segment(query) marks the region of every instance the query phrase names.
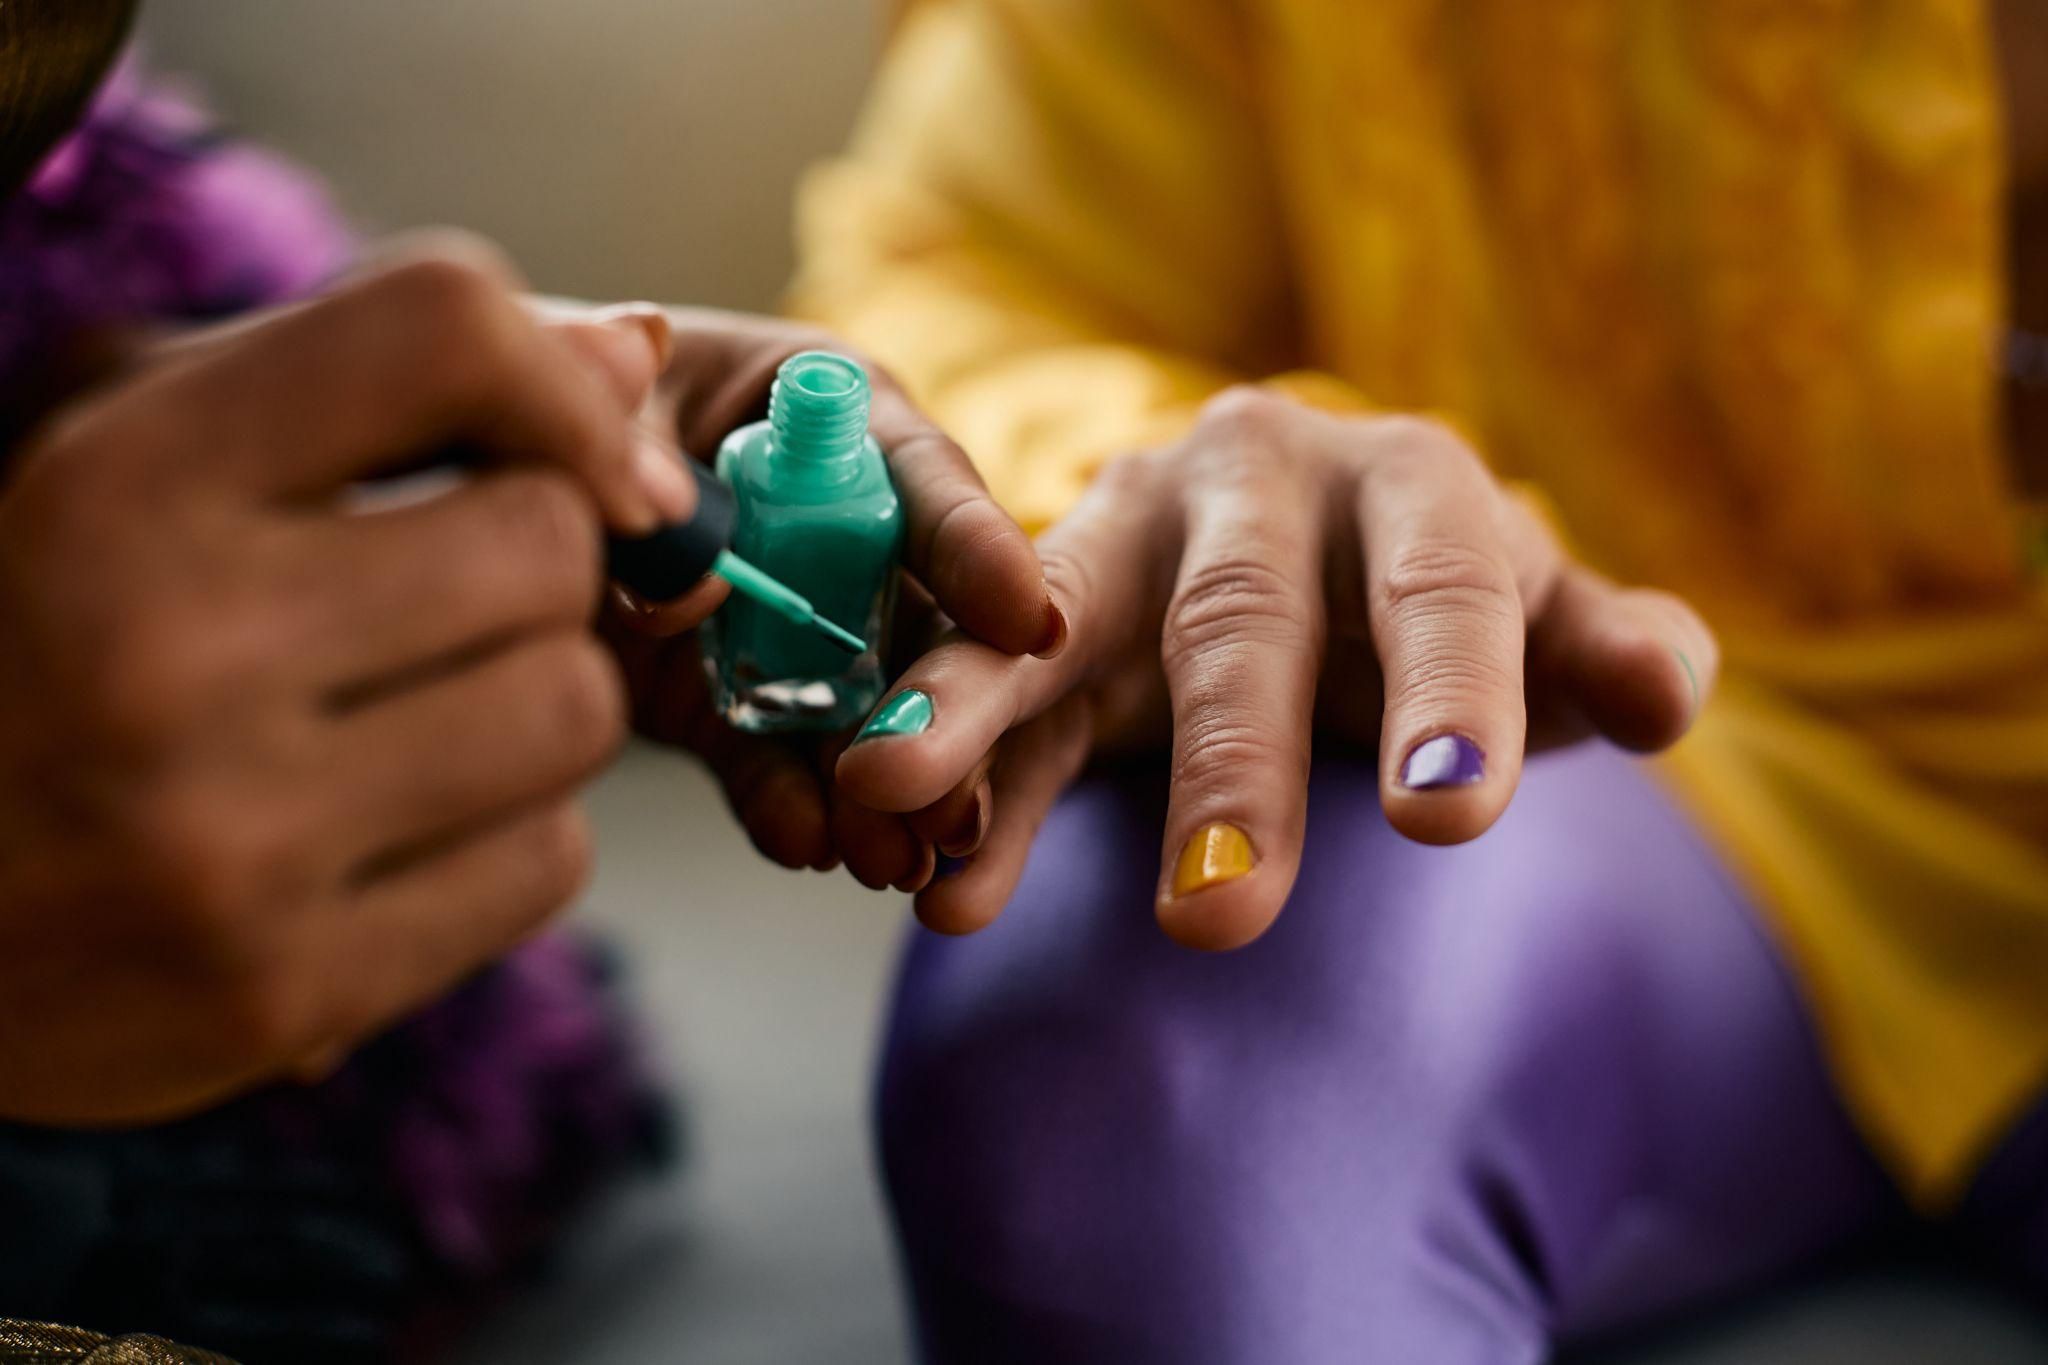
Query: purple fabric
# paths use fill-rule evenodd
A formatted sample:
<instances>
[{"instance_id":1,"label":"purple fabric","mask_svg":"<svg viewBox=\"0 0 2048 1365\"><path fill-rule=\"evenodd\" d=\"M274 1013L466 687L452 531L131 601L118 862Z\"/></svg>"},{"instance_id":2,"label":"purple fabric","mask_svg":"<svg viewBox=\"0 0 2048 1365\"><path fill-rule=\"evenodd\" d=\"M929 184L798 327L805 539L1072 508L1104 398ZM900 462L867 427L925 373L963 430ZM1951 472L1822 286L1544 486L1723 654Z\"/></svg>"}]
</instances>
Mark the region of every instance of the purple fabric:
<instances>
[{"instance_id":1,"label":"purple fabric","mask_svg":"<svg viewBox=\"0 0 2048 1365\"><path fill-rule=\"evenodd\" d=\"M352 238L317 181L259 147L221 137L197 101L166 84L146 82L131 61L110 77L81 126L57 146L0 214L0 391L71 334L108 325L219 317L303 294L344 266L352 252Z\"/></svg>"},{"instance_id":2,"label":"purple fabric","mask_svg":"<svg viewBox=\"0 0 2048 1365\"><path fill-rule=\"evenodd\" d=\"M1380 817L1371 767L1319 762L1300 886L1274 931L1240 954L1201 957L1164 941L1149 913L1164 792L1157 770L1089 781L1047 823L1016 901L993 930L961 941L916 934L902 969L878 1095L883 1157L926 1358L935 1362L1382 1362L1491 1365L1545 1359L1553 1343L1605 1332L1761 1282L1900 1216L1896 1199L1839 1110L1790 980L1743 898L1687 826L1628 759L1593 746L1532 762L1518 800L1494 832L1462 849L1428 849L1398 839Z\"/></svg>"}]
</instances>

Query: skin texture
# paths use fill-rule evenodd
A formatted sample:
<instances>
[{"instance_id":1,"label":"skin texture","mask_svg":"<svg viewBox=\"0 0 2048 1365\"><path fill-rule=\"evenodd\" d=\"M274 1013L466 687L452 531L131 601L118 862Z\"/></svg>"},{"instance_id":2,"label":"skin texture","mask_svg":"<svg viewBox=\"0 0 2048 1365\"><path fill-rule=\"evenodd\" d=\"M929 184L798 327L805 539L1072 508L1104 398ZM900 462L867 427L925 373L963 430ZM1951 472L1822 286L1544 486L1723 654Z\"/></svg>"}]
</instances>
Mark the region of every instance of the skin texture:
<instances>
[{"instance_id":1,"label":"skin texture","mask_svg":"<svg viewBox=\"0 0 2048 1365\"><path fill-rule=\"evenodd\" d=\"M1229 949L1256 939L1279 914L1300 863L1311 748L1320 741L1378 751L1383 812L1398 832L1425 843L1462 843L1489 828L1513 795L1525 751L1600 734L1636 751L1663 748L1684 734L1718 667L1713 637L1689 607L1664 593L1621 590L1566 559L1551 534L1449 431L1421 419L1333 417L1261 389L1238 389L1216 399L1179 447L1112 465L1070 517L1039 539L1040 556L1073 633L1055 660L1010 658L958 636L924 656L898 684L931 694L935 720L924 733L862 742L838 761L842 788L878 810L901 812L914 834L974 855L965 868L922 889L919 918L939 932L966 933L992 922L1014 889L1037 826L1094 749L1163 743L1171 751L1172 791L1161 850L1156 912L1168 935L1194 948ZM1463 737L1485 757L1482 777L1419 788L1403 780L1410 754L1445 735Z\"/></svg>"}]
</instances>

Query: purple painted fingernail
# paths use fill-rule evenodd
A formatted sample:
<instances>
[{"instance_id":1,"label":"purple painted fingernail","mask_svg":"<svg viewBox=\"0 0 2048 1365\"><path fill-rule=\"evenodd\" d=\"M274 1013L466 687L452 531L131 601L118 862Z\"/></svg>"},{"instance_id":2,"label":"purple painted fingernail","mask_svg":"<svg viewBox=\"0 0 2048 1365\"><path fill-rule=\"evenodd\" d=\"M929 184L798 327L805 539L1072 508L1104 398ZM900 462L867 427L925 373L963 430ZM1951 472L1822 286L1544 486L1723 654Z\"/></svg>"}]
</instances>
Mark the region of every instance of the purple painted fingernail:
<instances>
[{"instance_id":1,"label":"purple painted fingernail","mask_svg":"<svg viewBox=\"0 0 2048 1365\"><path fill-rule=\"evenodd\" d=\"M1475 784L1483 780L1485 775L1483 754L1473 742L1461 735L1443 734L1421 743L1409 755L1402 769L1401 780L1403 786L1411 790L1428 791Z\"/></svg>"}]
</instances>

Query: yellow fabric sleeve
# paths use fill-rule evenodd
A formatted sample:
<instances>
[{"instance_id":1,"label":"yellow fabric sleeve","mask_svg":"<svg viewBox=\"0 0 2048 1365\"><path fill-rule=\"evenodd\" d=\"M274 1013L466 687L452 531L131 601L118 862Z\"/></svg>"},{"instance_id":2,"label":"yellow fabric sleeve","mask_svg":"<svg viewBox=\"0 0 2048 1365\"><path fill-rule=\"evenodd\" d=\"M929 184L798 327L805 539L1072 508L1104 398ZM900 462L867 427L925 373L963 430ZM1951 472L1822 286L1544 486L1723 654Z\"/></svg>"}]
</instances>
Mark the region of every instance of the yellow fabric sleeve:
<instances>
[{"instance_id":1,"label":"yellow fabric sleeve","mask_svg":"<svg viewBox=\"0 0 2048 1365\"><path fill-rule=\"evenodd\" d=\"M1033 531L1062 515L1106 458L1172 439L1204 398L1231 382L1287 371L1293 324L1285 246L1243 51L1229 8L1215 0L1139 0L1116 6L1060 0L938 0L912 8L886 61L849 155L813 174L800 200L801 268L791 296L792 310L823 322L891 368L972 454L999 500Z\"/></svg>"}]
</instances>

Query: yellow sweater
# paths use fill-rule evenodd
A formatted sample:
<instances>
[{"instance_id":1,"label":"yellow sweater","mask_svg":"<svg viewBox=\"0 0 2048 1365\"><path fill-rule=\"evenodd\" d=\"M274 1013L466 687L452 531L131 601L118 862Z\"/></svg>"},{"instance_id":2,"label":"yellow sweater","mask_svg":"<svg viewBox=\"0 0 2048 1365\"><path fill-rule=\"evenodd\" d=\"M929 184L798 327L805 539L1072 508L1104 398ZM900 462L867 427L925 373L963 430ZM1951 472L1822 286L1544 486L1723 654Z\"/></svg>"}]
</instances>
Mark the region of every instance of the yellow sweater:
<instances>
[{"instance_id":1,"label":"yellow sweater","mask_svg":"<svg viewBox=\"0 0 2048 1365\"><path fill-rule=\"evenodd\" d=\"M1721 693L1663 770L1772 914L1853 1111L1908 1190L1930 1207L1955 1197L1989 1144L2048 1078L2048 598L2025 568L1990 355L2004 315L2004 158L1995 54L1984 0L933 0L910 11L850 155L816 174L804 198L798 304L889 362L974 452L997 495L1030 526L1056 519L1107 456L1171 436L1203 396L1231 380L1280 378L1325 402L1444 412L1473 434L1500 474L1540 486L1581 554L1614 575L1687 593L1721 629L1729 663Z\"/></svg>"}]
</instances>

